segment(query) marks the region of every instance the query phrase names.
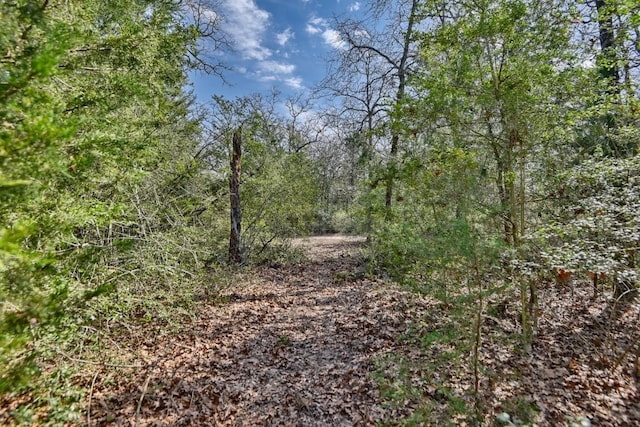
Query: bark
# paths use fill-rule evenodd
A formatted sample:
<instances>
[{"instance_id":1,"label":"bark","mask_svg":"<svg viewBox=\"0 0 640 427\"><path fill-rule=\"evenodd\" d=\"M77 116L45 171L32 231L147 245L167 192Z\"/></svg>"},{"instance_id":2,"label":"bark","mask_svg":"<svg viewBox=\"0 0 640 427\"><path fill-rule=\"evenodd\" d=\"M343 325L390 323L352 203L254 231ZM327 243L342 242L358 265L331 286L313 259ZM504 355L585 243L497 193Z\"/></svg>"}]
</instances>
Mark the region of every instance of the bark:
<instances>
[{"instance_id":1,"label":"bark","mask_svg":"<svg viewBox=\"0 0 640 427\"><path fill-rule=\"evenodd\" d=\"M389 71L394 73L397 78L397 85L393 89L395 93L395 104L399 107L406 96L406 84L411 56L411 46L414 30L419 18L419 0L412 0L410 9L407 19L407 26L402 39L401 51L393 52L380 46L364 43L348 30L343 30L351 49L360 52L368 52L376 55L389 65ZM385 197L386 217L388 221L391 217L391 208L393 201L394 184L396 172L396 163L400 140L400 119L395 111L391 120L391 137L388 167L383 179L386 188ZM375 4L374 9L380 12L393 3L383 1Z\"/></svg>"},{"instance_id":2,"label":"bark","mask_svg":"<svg viewBox=\"0 0 640 427\"><path fill-rule=\"evenodd\" d=\"M517 129L512 129L509 134L509 145L507 150L508 162L508 169L509 177L508 184L509 210L509 221L511 224L512 234L511 239L514 246L518 246L520 241L519 226L518 216L519 206L517 198L516 179L515 158L514 153L515 147L520 146L520 148L522 143L520 134Z\"/></svg>"},{"instance_id":3,"label":"bark","mask_svg":"<svg viewBox=\"0 0 640 427\"><path fill-rule=\"evenodd\" d=\"M515 201L515 187L513 184L513 172L511 139L513 135L511 133L509 143L506 147L500 144L488 119L486 123L488 134L493 141L491 146L496 164L496 179L495 179L500 205L500 213L503 226L503 239L506 245L512 246L516 244L515 229L515 221L513 205Z\"/></svg>"},{"instance_id":4,"label":"bark","mask_svg":"<svg viewBox=\"0 0 640 427\"><path fill-rule=\"evenodd\" d=\"M501 211L501 218L503 225L503 238L505 243L511 247L514 243L514 230L511 205L513 200L512 196L511 187L507 181L508 180L509 170L502 158L496 158L497 166L497 177L496 181L500 201Z\"/></svg>"},{"instance_id":5,"label":"bark","mask_svg":"<svg viewBox=\"0 0 640 427\"><path fill-rule=\"evenodd\" d=\"M406 92L407 64L410 53L410 46L413 33L413 29L417 19L418 0L412 1L411 10L408 18L407 29L404 35L402 56L397 67L398 81L398 86L396 94L396 105L400 106L405 97ZM399 147L399 133L398 124L392 123L392 134L390 152L390 167L387 172L386 187L385 204L387 211L386 215L387 219L391 219L391 213L394 185L394 179L396 172L396 160ZM398 118L393 119L398 121Z\"/></svg>"},{"instance_id":6,"label":"bark","mask_svg":"<svg viewBox=\"0 0 640 427\"><path fill-rule=\"evenodd\" d=\"M231 171L229 183L230 187L230 202L231 206L230 215L230 224L229 257L230 263L238 264L242 262L241 241L241 211L240 188L241 161L242 157L242 146L241 127L233 133L232 144L232 153L230 165Z\"/></svg>"},{"instance_id":7,"label":"bark","mask_svg":"<svg viewBox=\"0 0 640 427\"><path fill-rule=\"evenodd\" d=\"M619 93L620 71L616 61L616 44L613 20L613 12L610 5L607 4L607 0L595 0L596 8L598 16L599 38L601 50L601 59L600 72L603 78L607 80L610 86L609 89L611 93Z\"/></svg>"}]
</instances>

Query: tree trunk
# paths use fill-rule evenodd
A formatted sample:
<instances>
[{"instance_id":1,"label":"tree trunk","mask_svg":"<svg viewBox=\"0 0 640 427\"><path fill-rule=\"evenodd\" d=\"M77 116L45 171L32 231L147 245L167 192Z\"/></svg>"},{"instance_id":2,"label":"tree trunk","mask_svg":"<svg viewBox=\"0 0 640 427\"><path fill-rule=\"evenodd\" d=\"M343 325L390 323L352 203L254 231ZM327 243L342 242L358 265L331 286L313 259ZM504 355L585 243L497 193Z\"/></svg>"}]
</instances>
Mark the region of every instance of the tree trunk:
<instances>
[{"instance_id":1,"label":"tree trunk","mask_svg":"<svg viewBox=\"0 0 640 427\"><path fill-rule=\"evenodd\" d=\"M410 46L413 36L413 29L418 18L418 0L413 0L403 41L403 52L397 67L398 81L398 85L396 93L396 105L401 106L406 94L407 65L410 55ZM392 120L391 129L392 134L390 152L389 167L387 172L386 183L385 205L386 209L386 219L391 221L392 215L393 192L394 186L394 179L397 172L397 155L399 147L399 125L392 122L395 120L403 120L397 116Z\"/></svg>"},{"instance_id":2,"label":"tree trunk","mask_svg":"<svg viewBox=\"0 0 640 427\"><path fill-rule=\"evenodd\" d=\"M395 130L396 133L392 135L390 152L389 157L389 164L387 168L386 185L385 203L386 211L386 219L389 220L391 219L391 211L393 195L394 179L397 172L396 167L396 161L398 149L399 141L399 136Z\"/></svg>"},{"instance_id":3,"label":"tree trunk","mask_svg":"<svg viewBox=\"0 0 640 427\"><path fill-rule=\"evenodd\" d=\"M619 92L620 74L619 67L617 63L616 44L613 20L613 11L606 0L596 0L595 4L598 16L598 20L599 38L601 50L600 58L600 72L602 77L606 79L609 86L609 92L615 94Z\"/></svg>"},{"instance_id":4,"label":"tree trunk","mask_svg":"<svg viewBox=\"0 0 640 427\"><path fill-rule=\"evenodd\" d=\"M506 183L508 173L505 169L503 162L499 160L497 163L498 165L497 178L496 180L500 202L501 219L503 226L503 241L509 246L513 246L513 223L511 219L511 198L507 181Z\"/></svg>"},{"instance_id":5,"label":"tree trunk","mask_svg":"<svg viewBox=\"0 0 640 427\"><path fill-rule=\"evenodd\" d=\"M230 189L230 202L231 206L230 215L230 222L229 261L231 263L238 264L242 262L241 243L241 212L240 189L241 160L242 156L242 145L241 128L239 128L233 133L232 144L232 153L230 165L231 171L229 183Z\"/></svg>"}]
</instances>

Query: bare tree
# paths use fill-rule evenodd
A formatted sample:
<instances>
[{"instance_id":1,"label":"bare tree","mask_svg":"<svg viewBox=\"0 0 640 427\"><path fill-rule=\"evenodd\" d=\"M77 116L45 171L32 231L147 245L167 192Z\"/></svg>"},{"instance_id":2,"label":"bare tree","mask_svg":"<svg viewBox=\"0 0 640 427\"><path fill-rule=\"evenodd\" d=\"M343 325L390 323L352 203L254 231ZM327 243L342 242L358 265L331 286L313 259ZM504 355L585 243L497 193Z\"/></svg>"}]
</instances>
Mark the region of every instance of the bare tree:
<instances>
[{"instance_id":1,"label":"bare tree","mask_svg":"<svg viewBox=\"0 0 640 427\"><path fill-rule=\"evenodd\" d=\"M230 229L229 252L229 262L237 264L242 263L241 240L241 211L240 188L241 163L242 157L242 127L239 128L233 132L232 141L232 152L230 164L230 176L229 180L230 196Z\"/></svg>"},{"instance_id":2,"label":"bare tree","mask_svg":"<svg viewBox=\"0 0 640 427\"><path fill-rule=\"evenodd\" d=\"M190 26L196 31L198 39L197 43L188 47L186 63L191 68L208 74L212 74L224 79L223 72L230 68L222 62L220 52L232 47L228 36L221 29L222 16L219 10L218 2L214 0L175 0L178 6L184 26Z\"/></svg>"},{"instance_id":3,"label":"bare tree","mask_svg":"<svg viewBox=\"0 0 640 427\"><path fill-rule=\"evenodd\" d=\"M394 187L403 117L399 113L406 96L406 86L415 54L413 47L413 37L420 18L418 11L419 0L392 1L388 0L375 0L370 3L368 13L365 19L357 21L349 20L338 22L337 28L349 48L339 53L337 73L342 78L350 71L357 70L361 72L361 79L346 79L352 86L346 88L344 83L336 85L337 78L330 79L324 84L340 94L345 100L345 107L351 111L361 111L366 130L371 131L377 117L383 116L389 126L390 134L387 165L384 179L386 188L385 197L385 205L387 209L387 219L391 216ZM387 21L381 30L378 23L382 21Z\"/></svg>"}]
</instances>

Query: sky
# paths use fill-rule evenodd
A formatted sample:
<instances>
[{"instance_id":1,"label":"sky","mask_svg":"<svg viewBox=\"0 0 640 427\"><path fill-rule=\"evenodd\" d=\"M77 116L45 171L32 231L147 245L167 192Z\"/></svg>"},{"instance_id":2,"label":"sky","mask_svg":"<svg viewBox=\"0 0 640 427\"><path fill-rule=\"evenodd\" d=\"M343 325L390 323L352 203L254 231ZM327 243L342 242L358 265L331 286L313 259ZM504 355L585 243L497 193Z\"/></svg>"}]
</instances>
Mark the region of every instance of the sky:
<instances>
[{"instance_id":1,"label":"sky","mask_svg":"<svg viewBox=\"0 0 640 427\"><path fill-rule=\"evenodd\" d=\"M207 102L213 93L230 99L255 93L270 93L274 87L284 96L294 96L307 91L322 79L326 72L326 60L335 49L345 49L345 44L331 26L334 16L355 18L361 13L364 1L348 0L220 0L217 8L224 17L221 28L230 36L235 50L217 57L233 70L224 71L225 83L218 77L195 72L190 75L196 96L200 102Z\"/></svg>"}]
</instances>

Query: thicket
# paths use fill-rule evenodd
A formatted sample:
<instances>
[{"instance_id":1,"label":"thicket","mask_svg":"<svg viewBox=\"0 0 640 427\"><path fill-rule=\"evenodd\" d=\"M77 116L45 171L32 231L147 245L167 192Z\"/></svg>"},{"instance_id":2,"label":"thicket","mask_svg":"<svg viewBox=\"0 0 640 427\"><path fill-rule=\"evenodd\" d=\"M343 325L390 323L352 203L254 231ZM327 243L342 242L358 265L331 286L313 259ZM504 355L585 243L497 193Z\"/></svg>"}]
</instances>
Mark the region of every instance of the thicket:
<instances>
[{"instance_id":1,"label":"thicket","mask_svg":"<svg viewBox=\"0 0 640 427\"><path fill-rule=\"evenodd\" d=\"M488 1L475 2L437 1L371 2L370 17L385 18L393 27L368 28L368 21L346 21L341 28L350 48L338 55L336 70L364 69L344 98L345 110L354 109L354 99L358 99L359 119L350 125L359 139L358 157L366 170L354 207L361 230L370 230L372 268L439 299L447 306L458 334L442 333L441 338L457 349L457 363L468 368L468 355L477 350L483 318L504 306L517 307L521 336L513 351L531 352L537 328L538 286L550 283L565 285L580 283L593 286L594 297L605 292L614 305L637 294L638 211L637 207L638 118L638 33L639 9L632 2L615 1L592 4L557 1ZM394 31L411 32L406 95L394 99L400 76L387 82L389 65L402 56L402 50L385 39ZM393 182L393 201L385 200L384 182ZM483 370L477 357L472 357L473 371ZM417 2L420 24L412 27ZM400 135L397 150L393 150L393 137Z\"/></svg>"},{"instance_id":2,"label":"thicket","mask_svg":"<svg viewBox=\"0 0 640 427\"><path fill-rule=\"evenodd\" d=\"M33 378L50 360L67 358L65 348L81 338L92 344L105 324L154 321L167 323L181 316L192 316L195 301L215 296L225 279L229 236L229 163L233 133L242 137L242 257L245 263L278 262L286 257L287 237L315 231L359 232L368 235L372 269L440 299L452 314L449 331L431 331L422 343L448 339L457 363L464 364L471 353L476 397L479 393L481 325L485 314L507 304L517 307L521 331L518 351L531 352L536 330L537 284L552 281L566 284L572 279L592 282L594 294L607 292L616 303L637 293L640 196L638 189L640 126L638 91L640 11L632 0L585 3L533 0L431 1L373 1L365 20L338 23L346 48L338 51L332 74L317 91L345 102L313 118L316 123L300 122L304 108L289 99L290 118L277 112L283 102L278 97L250 96L233 100L216 97L206 106L196 106L188 88L188 70L220 71L220 63L199 51L206 42L218 49L225 45L214 14L205 14L192 3L172 0L92 1L11 0L0 3L0 394L38 390ZM59 408L78 396L69 391ZM63 386L49 400L68 392Z\"/></svg>"},{"instance_id":3,"label":"thicket","mask_svg":"<svg viewBox=\"0 0 640 427\"><path fill-rule=\"evenodd\" d=\"M196 46L196 31L176 20L179 5L168 2L88 2L81 6L71 2L3 1L1 26L0 145L0 262L2 310L0 314L0 392L18 392L29 385L29 375L39 369L39 341L65 341L66 331L81 323L88 312L107 308L88 300L114 288L118 290L107 298L116 305L107 314L116 317L118 309L131 314L146 292L135 292L132 283L148 292L162 279L175 286L207 250L207 244L198 244L193 257L186 255L197 239L189 239L190 211L199 200L194 200L198 162L193 156L197 147L198 123L189 116L190 98L181 88L187 83L184 67L187 50Z\"/></svg>"},{"instance_id":4,"label":"thicket","mask_svg":"<svg viewBox=\"0 0 640 427\"><path fill-rule=\"evenodd\" d=\"M33 401L22 408L23 421L29 421L39 406L48 407L61 417L74 416L73 400L79 397L62 373L67 357L82 358L68 349L96 346L108 326L154 321L166 324L194 314L194 302L215 296L226 281L226 245L228 238L229 131L242 124L246 149L244 199L246 230L244 249L249 263L266 256L284 256L276 249L284 238L305 231L314 215L316 191L313 165L304 151L287 146L285 121L260 108L230 107L233 103L220 100L207 109L197 108L189 91L187 73L195 68L218 72L219 63L199 51L203 43L221 48L224 37L218 33L216 15L206 14L186 2L145 0L68 2L21 0L1 2L0 22L0 280L0 394L34 392ZM209 124L226 121L225 126L212 133ZM44 368L48 372L42 380L35 379Z\"/></svg>"}]
</instances>

